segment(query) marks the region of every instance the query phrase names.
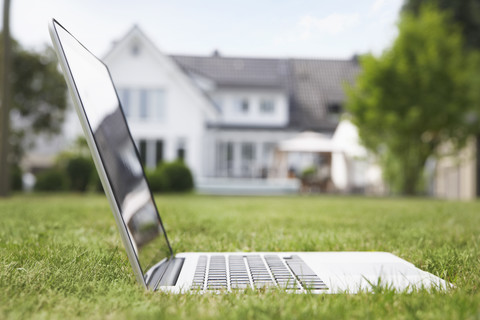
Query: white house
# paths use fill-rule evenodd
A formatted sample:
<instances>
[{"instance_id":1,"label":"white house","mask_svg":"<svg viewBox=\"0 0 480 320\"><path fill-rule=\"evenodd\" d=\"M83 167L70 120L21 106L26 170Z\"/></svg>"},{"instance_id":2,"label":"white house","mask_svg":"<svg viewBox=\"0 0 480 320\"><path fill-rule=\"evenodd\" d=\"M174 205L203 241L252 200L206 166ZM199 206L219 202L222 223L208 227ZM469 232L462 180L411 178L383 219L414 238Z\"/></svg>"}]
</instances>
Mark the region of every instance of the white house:
<instances>
[{"instance_id":1,"label":"white house","mask_svg":"<svg viewBox=\"0 0 480 320\"><path fill-rule=\"evenodd\" d=\"M148 167L155 167L161 160L173 160L180 157L186 161L196 175L202 175L204 171L203 166L204 161L202 153L205 148L207 135L207 123L216 122L219 116L219 111L199 87L193 84L191 80L171 58L161 53L138 28L133 28L124 39L116 44L103 60L109 67L132 132L143 160Z\"/></svg>"},{"instance_id":2,"label":"white house","mask_svg":"<svg viewBox=\"0 0 480 320\"><path fill-rule=\"evenodd\" d=\"M133 135L146 166L153 167L161 161L183 158L191 168L197 180L204 178L263 178L275 176L274 153L279 142L291 138L301 132L308 130L332 136L339 120L344 100L343 84L352 81L360 69L356 59L347 60L294 59L225 57L216 52L210 56L190 56L168 55L159 50L138 27L134 27L121 40L116 42L111 50L103 59L109 68L116 86ZM294 170L298 170L294 156L288 165Z\"/></svg>"}]
</instances>

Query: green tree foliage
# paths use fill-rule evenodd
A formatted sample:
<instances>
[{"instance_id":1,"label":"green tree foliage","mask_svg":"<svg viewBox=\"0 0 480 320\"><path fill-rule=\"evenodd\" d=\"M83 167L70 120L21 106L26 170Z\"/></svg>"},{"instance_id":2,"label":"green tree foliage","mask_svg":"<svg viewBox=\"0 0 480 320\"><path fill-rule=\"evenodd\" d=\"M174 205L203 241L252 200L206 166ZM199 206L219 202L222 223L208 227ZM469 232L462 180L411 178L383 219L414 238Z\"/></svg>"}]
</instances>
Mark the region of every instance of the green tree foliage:
<instances>
[{"instance_id":1,"label":"green tree foliage","mask_svg":"<svg viewBox=\"0 0 480 320\"><path fill-rule=\"evenodd\" d=\"M12 123L7 122L8 126L4 125L5 132L2 139L1 147L3 157L0 166L2 167L15 166L20 162L25 150L32 147L38 134L42 133L53 134L60 132L64 117L64 112L67 106L66 85L62 75L58 71L55 53L49 47L40 53L24 50L18 43L12 40L9 45L11 53L11 59L8 91L9 95L7 114L3 117ZM8 68L2 66L1 73ZM0 176L4 179L2 170ZM0 39L4 40L1 33ZM0 46L0 51L5 51ZM8 159L3 162L3 158ZM1 41L3 47L4 41Z\"/></svg>"},{"instance_id":2,"label":"green tree foliage","mask_svg":"<svg viewBox=\"0 0 480 320\"><path fill-rule=\"evenodd\" d=\"M14 50L12 83L13 85L13 95L12 116L15 121L12 125L13 133L13 146L14 154L17 159L21 157L24 149L29 147L33 142L36 135L40 133L55 134L60 132L63 122L64 114L67 104L66 89L66 85L62 75L58 71L56 58L54 53L50 48L41 53L32 52L23 50L16 45Z\"/></svg>"},{"instance_id":3,"label":"green tree foliage","mask_svg":"<svg viewBox=\"0 0 480 320\"><path fill-rule=\"evenodd\" d=\"M59 71L55 54L51 48L46 48L42 53L24 50L16 41L12 41L12 72L11 76L12 86L12 93L11 118L13 119L11 136L9 140L11 144L14 162L19 161L25 149L31 147L35 138L39 133L54 134L59 133L62 127L65 111L67 107L67 97L66 84L63 76Z\"/></svg>"},{"instance_id":4,"label":"green tree foliage","mask_svg":"<svg viewBox=\"0 0 480 320\"><path fill-rule=\"evenodd\" d=\"M460 26L467 47L472 48L480 49L480 1L476 0L408 0L404 3L403 11L418 15L423 4L424 5L428 5L435 6L438 10L447 11L451 14L452 20Z\"/></svg>"},{"instance_id":5,"label":"green tree foliage","mask_svg":"<svg viewBox=\"0 0 480 320\"><path fill-rule=\"evenodd\" d=\"M479 97L476 89L479 80L474 71L479 69L478 56L465 50L461 32L445 13L440 12L431 6L421 8L417 16L404 12L398 26L399 34L392 46L379 57L368 55L361 59L362 71L354 88L348 88L348 99L346 107L351 113L353 122L358 126L360 137L367 148L379 157L386 181L391 185L392 190L407 194L413 194L418 191L425 163L428 157L436 154L439 145L448 142L458 148L464 144L468 136L478 131Z\"/></svg>"}]
</instances>

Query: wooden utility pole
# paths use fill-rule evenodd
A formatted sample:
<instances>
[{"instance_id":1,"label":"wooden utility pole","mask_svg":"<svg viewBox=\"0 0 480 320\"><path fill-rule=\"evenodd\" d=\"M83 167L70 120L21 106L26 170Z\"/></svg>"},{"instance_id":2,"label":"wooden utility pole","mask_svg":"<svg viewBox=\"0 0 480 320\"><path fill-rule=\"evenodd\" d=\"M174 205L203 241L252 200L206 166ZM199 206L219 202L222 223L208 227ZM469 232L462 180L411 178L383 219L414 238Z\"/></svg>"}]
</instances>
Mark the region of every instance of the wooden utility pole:
<instances>
[{"instance_id":1,"label":"wooden utility pole","mask_svg":"<svg viewBox=\"0 0 480 320\"><path fill-rule=\"evenodd\" d=\"M10 116L11 94L11 81L10 72L12 64L11 53L11 43L9 23L10 0L4 0L3 13L3 36L2 43L3 47L1 80L0 85L0 97L1 101L0 108L0 197L5 197L9 195L10 189L10 164L9 160L10 148Z\"/></svg>"}]
</instances>

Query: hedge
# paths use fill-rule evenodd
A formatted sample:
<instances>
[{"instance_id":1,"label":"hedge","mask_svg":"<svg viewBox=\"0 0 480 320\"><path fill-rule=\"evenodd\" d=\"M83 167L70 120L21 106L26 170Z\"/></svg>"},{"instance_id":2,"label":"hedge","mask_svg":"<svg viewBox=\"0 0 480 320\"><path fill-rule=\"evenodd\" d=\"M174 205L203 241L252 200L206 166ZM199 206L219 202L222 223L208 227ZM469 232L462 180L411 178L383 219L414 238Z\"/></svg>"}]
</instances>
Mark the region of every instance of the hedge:
<instances>
[{"instance_id":1,"label":"hedge","mask_svg":"<svg viewBox=\"0 0 480 320\"><path fill-rule=\"evenodd\" d=\"M68 189L68 184L69 184L67 176L64 171L54 167L41 172L37 175L34 189L37 191L64 191Z\"/></svg>"},{"instance_id":2,"label":"hedge","mask_svg":"<svg viewBox=\"0 0 480 320\"><path fill-rule=\"evenodd\" d=\"M38 191L62 191L67 190L79 192L92 191L102 192L103 190L101 183L91 158L75 155L64 155L54 168L41 172L37 176L37 180L34 188ZM152 192L186 192L191 191L194 187L194 183L192 173L186 164L179 160L172 162L162 163L155 170L146 170L146 176Z\"/></svg>"},{"instance_id":3,"label":"hedge","mask_svg":"<svg viewBox=\"0 0 480 320\"><path fill-rule=\"evenodd\" d=\"M160 164L154 171L147 171L147 179L153 192L186 192L191 191L194 187L193 175L188 167L183 161L177 160L178 161L164 163Z\"/></svg>"}]
</instances>

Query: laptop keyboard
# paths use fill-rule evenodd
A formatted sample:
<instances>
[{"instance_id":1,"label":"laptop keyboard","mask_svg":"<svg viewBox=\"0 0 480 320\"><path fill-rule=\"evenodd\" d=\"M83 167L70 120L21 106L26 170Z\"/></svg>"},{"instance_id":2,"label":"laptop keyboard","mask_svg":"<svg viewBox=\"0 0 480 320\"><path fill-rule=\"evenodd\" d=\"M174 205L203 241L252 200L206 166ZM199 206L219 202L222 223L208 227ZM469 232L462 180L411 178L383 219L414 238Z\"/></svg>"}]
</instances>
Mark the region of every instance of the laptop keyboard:
<instances>
[{"instance_id":1,"label":"laptop keyboard","mask_svg":"<svg viewBox=\"0 0 480 320\"><path fill-rule=\"evenodd\" d=\"M200 256L197 264L191 289L194 290L234 290L252 288L278 287L293 290L299 290L303 289L312 290L324 290L328 289L326 285L304 261L297 255L283 258L274 254L269 254L265 255L213 255L209 257L205 255Z\"/></svg>"}]
</instances>

